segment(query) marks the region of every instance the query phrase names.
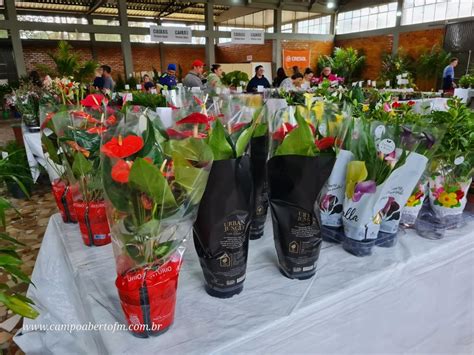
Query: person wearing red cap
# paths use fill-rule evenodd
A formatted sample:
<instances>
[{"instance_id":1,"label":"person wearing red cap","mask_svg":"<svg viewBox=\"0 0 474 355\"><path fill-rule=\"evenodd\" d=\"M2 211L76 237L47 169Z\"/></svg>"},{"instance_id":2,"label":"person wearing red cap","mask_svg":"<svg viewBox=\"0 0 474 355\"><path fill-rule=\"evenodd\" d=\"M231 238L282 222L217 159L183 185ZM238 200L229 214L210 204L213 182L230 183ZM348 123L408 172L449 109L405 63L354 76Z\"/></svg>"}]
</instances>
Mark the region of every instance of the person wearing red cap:
<instances>
[{"instance_id":1,"label":"person wearing red cap","mask_svg":"<svg viewBox=\"0 0 474 355\"><path fill-rule=\"evenodd\" d=\"M205 63L200 60L194 60L192 64L192 70L187 74L183 80L183 86L192 88L194 87L198 87L203 90L204 86L202 79L202 75L204 68Z\"/></svg>"}]
</instances>

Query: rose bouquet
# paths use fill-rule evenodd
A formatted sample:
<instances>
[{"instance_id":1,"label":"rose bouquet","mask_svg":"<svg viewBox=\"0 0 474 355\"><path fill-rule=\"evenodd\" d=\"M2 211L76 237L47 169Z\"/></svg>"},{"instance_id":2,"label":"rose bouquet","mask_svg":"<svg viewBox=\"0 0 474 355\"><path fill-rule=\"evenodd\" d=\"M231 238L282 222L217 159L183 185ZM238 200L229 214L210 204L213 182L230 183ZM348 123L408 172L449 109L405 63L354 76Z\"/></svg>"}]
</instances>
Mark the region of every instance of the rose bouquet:
<instances>
[{"instance_id":1,"label":"rose bouquet","mask_svg":"<svg viewBox=\"0 0 474 355\"><path fill-rule=\"evenodd\" d=\"M283 275L290 278L303 279L310 278L315 274L321 243L320 224L314 211L315 202L334 165L336 136L331 136L332 128L330 122L323 123L318 120L318 115L312 107L312 103L308 97L307 106L292 106L281 110L270 123L270 135L269 158L267 165L269 190L269 200L272 216L275 246L277 251L280 269Z\"/></svg>"},{"instance_id":2,"label":"rose bouquet","mask_svg":"<svg viewBox=\"0 0 474 355\"><path fill-rule=\"evenodd\" d=\"M207 186L200 206L198 216L194 226L194 242L200 261L206 283L205 289L211 296L223 298L231 297L242 291L246 273L250 226L252 215L252 180L249 157L246 153L251 139L260 121L262 109L247 106L246 96L224 96L213 110L215 120L210 123L211 127L206 140L214 155L214 161Z\"/></svg>"},{"instance_id":3,"label":"rose bouquet","mask_svg":"<svg viewBox=\"0 0 474 355\"><path fill-rule=\"evenodd\" d=\"M102 166L102 177L116 261L117 275L116 284L124 313L135 335L145 337L165 331L173 324L177 284L185 240L192 228L207 181L213 160L211 150L204 140L192 137L175 139L168 136L157 114L148 109L131 107L117 126L104 133L101 146Z\"/></svg>"},{"instance_id":4,"label":"rose bouquet","mask_svg":"<svg viewBox=\"0 0 474 355\"><path fill-rule=\"evenodd\" d=\"M376 122L368 123L363 120L358 120L352 135L352 141L351 150L354 155L354 160L348 163L346 175L345 197L343 209L343 223L344 229L343 248L357 256L371 255L372 248L375 244L387 247L394 244L402 206L404 206L410 194L423 173L428 160L425 155L414 152L415 148L400 140L399 127L387 125ZM385 229L381 231L381 224L385 224Z\"/></svg>"}]
</instances>

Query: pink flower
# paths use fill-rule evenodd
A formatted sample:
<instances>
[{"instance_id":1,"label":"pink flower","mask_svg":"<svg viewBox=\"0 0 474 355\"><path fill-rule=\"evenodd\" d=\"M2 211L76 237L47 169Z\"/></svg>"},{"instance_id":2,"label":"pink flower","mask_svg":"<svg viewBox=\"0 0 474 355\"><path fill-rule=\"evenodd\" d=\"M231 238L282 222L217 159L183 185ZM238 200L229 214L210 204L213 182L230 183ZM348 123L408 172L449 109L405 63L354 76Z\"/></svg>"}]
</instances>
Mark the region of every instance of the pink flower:
<instances>
[{"instance_id":1,"label":"pink flower","mask_svg":"<svg viewBox=\"0 0 474 355\"><path fill-rule=\"evenodd\" d=\"M356 185L355 189L354 194L352 198L354 202L358 202L364 194L369 193L375 193L376 191L376 185L375 181L369 180L367 181L360 182Z\"/></svg>"},{"instance_id":2,"label":"pink flower","mask_svg":"<svg viewBox=\"0 0 474 355\"><path fill-rule=\"evenodd\" d=\"M383 108L385 112L391 112L391 110L392 110L390 105L388 103L384 103Z\"/></svg>"}]
</instances>

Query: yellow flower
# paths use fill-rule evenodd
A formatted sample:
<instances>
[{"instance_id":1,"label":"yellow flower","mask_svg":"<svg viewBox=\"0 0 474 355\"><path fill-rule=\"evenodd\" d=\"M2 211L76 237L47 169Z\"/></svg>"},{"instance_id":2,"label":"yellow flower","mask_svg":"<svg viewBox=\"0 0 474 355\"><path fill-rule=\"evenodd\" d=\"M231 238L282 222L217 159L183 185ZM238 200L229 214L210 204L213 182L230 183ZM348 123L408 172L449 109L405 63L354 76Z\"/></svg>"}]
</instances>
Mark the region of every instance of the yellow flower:
<instances>
[{"instance_id":1,"label":"yellow flower","mask_svg":"<svg viewBox=\"0 0 474 355\"><path fill-rule=\"evenodd\" d=\"M365 104L362 106L362 111L365 112L369 111L369 106Z\"/></svg>"},{"instance_id":2,"label":"yellow flower","mask_svg":"<svg viewBox=\"0 0 474 355\"><path fill-rule=\"evenodd\" d=\"M408 200L406 204L406 206L410 207L414 207L414 206L418 205L419 200L417 199L415 195L411 195Z\"/></svg>"},{"instance_id":3,"label":"yellow flower","mask_svg":"<svg viewBox=\"0 0 474 355\"><path fill-rule=\"evenodd\" d=\"M444 207L446 207L450 208L458 204L457 196L456 193L449 193L445 191L439 195L438 200Z\"/></svg>"},{"instance_id":4,"label":"yellow flower","mask_svg":"<svg viewBox=\"0 0 474 355\"><path fill-rule=\"evenodd\" d=\"M313 107L313 110L315 114L317 120L320 121L321 121L323 116L324 110L324 102L322 101L317 101Z\"/></svg>"},{"instance_id":5,"label":"yellow flower","mask_svg":"<svg viewBox=\"0 0 474 355\"><path fill-rule=\"evenodd\" d=\"M364 161L352 161L348 163L346 177L346 195L348 198L352 198L355 190L355 185L360 182L365 180L367 178L368 174Z\"/></svg>"},{"instance_id":6,"label":"yellow flower","mask_svg":"<svg viewBox=\"0 0 474 355\"><path fill-rule=\"evenodd\" d=\"M341 114L337 114L335 115L336 123L338 123L338 124L342 122L343 118L343 115Z\"/></svg>"},{"instance_id":7,"label":"yellow flower","mask_svg":"<svg viewBox=\"0 0 474 355\"><path fill-rule=\"evenodd\" d=\"M309 112L310 110L313 102L312 98L314 97L314 93L305 93L304 95L306 107Z\"/></svg>"}]
</instances>

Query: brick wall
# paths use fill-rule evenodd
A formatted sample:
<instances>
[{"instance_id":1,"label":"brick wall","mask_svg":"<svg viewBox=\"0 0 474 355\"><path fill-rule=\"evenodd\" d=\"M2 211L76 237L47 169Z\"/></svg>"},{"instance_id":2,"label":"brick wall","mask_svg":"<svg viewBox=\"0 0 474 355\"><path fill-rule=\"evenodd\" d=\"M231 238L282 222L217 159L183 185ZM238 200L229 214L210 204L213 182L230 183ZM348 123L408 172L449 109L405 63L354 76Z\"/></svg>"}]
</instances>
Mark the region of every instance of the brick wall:
<instances>
[{"instance_id":1,"label":"brick wall","mask_svg":"<svg viewBox=\"0 0 474 355\"><path fill-rule=\"evenodd\" d=\"M133 68L135 72L152 71L153 67L159 71L161 71L161 61L160 54L159 45L132 45L132 50ZM121 52L120 54L120 59L122 59Z\"/></svg>"},{"instance_id":2,"label":"brick wall","mask_svg":"<svg viewBox=\"0 0 474 355\"><path fill-rule=\"evenodd\" d=\"M378 36L366 37L350 39L338 40L335 42L335 46L344 48L351 47L361 51L366 57L365 68L362 75L363 78L373 80L379 77L381 69L381 58L383 53L391 53L393 42L393 35L384 35L382 36Z\"/></svg>"},{"instance_id":3,"label":"brick wall","mask_svg":"<svg viewBox=\"0 0 474 355\"><path fill-rule=\"evenodd\" d=\"M163 49L164 55L163 62L165 70L169 63L173 63L182 68L182 72L183 78L191 68L191 64L194 60L198 59L204 62L206 58L205 53L205 46L175 45L165 45Z\"/></svg>"},{"instance_id":4,"label":"brick wall","mask_svg":"<svg viewBox=\"0 0 474 355\"><path fill-rule=\"evenodd\" d=\"M216 62L221 63L243 63L247 62L247 55L252 55L252 61L257 62L272 62L272 48L273 48L271 40L266 40L264 45L246 45L244 44L238 45L230 43L224 43L216 45L215 48Z\"/></svg>"},{"instance_id":5,"label":"brick wall","mask_svg":"<svg viewBox=\"0 0 474 355\"><path fill-rule=\"evenodd\" d=\"M432 48L436 44L442 46L444 41L445 29L443 28L436 28L434 29L419 31L400 33L399 42L399 48L403 48L406 53L416 59L420 56L421 53Z\"/></svg>"},{"instance_id":6,"label":"brick wall","mask_svg":"<svg viewBox=\"0 0 474 355\"><path fill-rule=\"evenodd\" d=\"M330 55L333 50L333 41L310 41L312 42L304 41L282 41L282 49L294 50L301 49L310 49L310 65L313 70L317 70L317 65L318 59L320 55ZM301 71L304 71L305 68L300 68Z\"/></svg>"}]
</instances>

